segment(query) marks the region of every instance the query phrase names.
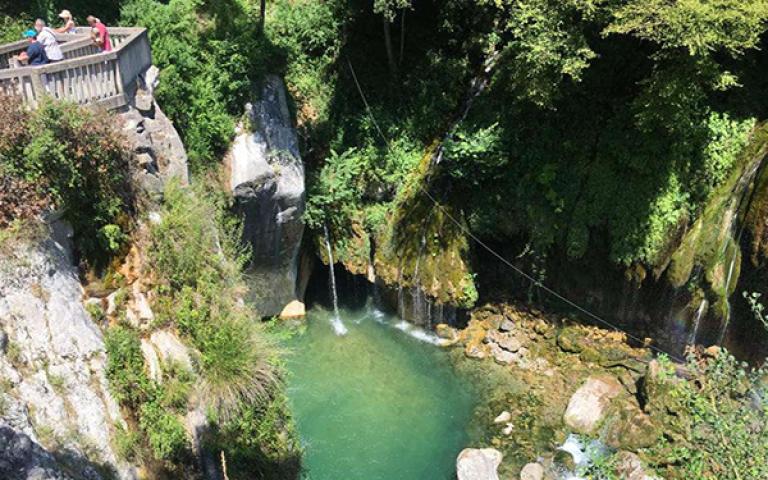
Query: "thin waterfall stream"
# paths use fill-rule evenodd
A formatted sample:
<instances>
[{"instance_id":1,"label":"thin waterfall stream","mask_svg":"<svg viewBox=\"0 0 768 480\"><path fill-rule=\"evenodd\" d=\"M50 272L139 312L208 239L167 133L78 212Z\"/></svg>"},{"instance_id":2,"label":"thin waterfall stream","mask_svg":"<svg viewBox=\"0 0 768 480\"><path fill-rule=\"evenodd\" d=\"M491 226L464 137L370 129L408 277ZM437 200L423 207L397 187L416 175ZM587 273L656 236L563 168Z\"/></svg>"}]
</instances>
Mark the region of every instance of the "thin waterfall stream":
<instances>
[{"instance_id":1,"label":"thin waterfall stream","mask_svg":"<svg viewBox=\"0 0 768 480\"><path fill-rule=\"evenodd\" d=\"M327 251L329 259L329 272L331 293L333 304L334 314L330 320L336 334L341 336L347 334L348 330L341 319L338 303L338 296L334 268L334 263L335 265L327 224L323 225Z\"/></svg>"}]
</instances>

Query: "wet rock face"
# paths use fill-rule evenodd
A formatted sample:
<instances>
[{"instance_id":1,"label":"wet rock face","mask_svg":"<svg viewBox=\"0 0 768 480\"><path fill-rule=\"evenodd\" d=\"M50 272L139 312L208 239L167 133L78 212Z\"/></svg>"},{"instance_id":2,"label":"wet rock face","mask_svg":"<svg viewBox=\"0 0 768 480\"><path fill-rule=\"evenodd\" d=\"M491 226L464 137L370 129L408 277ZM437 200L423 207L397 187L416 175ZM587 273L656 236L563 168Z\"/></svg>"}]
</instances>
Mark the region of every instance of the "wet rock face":
<instances>
[{"instance_id":1,"label":"wet rock face","mask_svg":"<svg viewBox=\"0 0 768 480\"><path fill-rule=\"evenodd\" d=\"M458 480L499 480L497 469L502 459L502 454L497 450L491 448L479 449L473 449L469 448L463 450L459 455L457 459L457 474Z\"/></svg>"},{"instance_id":2,"label":"wet rock face","mask_svg":"<svg viewBox=\"0 0 768 480\"><path fill-rule=\"evenodd\" d=\"M109 392L105 372L106 356L102 335L82 305L82 290L67 246L66 229L58 228L53 233L42 231L33 239L17 239L2 247L11 250L0 264L0 328L7 338L6 348L0 356L0 377L3 381L0 390L0 427L6 434L0 435L11 453L6 468L26 468L26 455L36 459L43 448L55 454L56 461L65 456L69 467L82 472L93 471L87 478L103 478L91 465L101 465L123 479L136 478L131 468L120 461L112 447L112 432L115 425L123 423L117 404ZM65 478L43 475L38 478ZM0 478L8 478L0 470Z\"/></svg>"},{"instance_id":3,"label":"wet rock face","mask_svg":"<svg viewBox=\"0 0 768 480\"><path fill-rule=\"evenodd\" d=\"M265 79L260 95L260 100L246 107L247 121L239 126L239 130L227 159L230 169L230 186L235 199L235 209L243 218L243 238L252 248L252 261L249 274L254 303L261 316L279 315L286 305L297 298L297 278L298 256L304 228L301 218L305 204L304 168L299 153L297 136L292 124L283 83L278 77L270 76Z\"/></svg>"}]
</instances>

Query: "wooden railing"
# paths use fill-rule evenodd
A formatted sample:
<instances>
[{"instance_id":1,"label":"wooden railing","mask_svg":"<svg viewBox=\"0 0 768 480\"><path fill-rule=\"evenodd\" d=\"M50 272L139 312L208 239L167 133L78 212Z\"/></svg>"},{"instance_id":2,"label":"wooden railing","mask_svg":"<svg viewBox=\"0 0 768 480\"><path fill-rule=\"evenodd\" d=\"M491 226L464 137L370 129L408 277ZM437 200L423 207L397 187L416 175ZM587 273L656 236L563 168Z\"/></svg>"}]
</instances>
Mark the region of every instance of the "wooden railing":
<instances>
[{"instance_id":1,"label":"wooden railing","mask_svg":"<svg viewBox=\"0 0 768 480\"><path fill-rule=\"evenodd\" d=\"M87 29L80 28L76 34L58 35L65 60L41 66L30 66L15 68L3 63L26 48L27 42L19 42L0 47L0 94L22 97L23 102L31 108L36 108L45 97L71 101L83 105L88 104L101 106L108 109L115 109L126 105L138 79L151 65L151 50L146 30L139 28L122 28L114 27L109 29L113 47L111 52L100 52L91 40Z\"/></svg>"}]
</instances>

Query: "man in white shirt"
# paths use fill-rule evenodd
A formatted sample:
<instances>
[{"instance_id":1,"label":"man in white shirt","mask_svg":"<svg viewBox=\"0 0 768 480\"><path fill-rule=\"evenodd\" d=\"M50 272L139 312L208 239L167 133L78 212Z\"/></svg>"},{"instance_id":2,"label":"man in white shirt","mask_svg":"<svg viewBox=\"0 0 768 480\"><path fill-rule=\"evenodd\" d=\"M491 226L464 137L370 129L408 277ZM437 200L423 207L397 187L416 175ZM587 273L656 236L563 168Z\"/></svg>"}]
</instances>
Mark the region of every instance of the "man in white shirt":
<instances>
[{"instance_id":1,"label":"man in white shirt","mask_svg":"<svg viewBox=\"0 0 768 480\"><path fill-rule=\"evenodd\" d=\"M48 27L42 19L37 19L35 23L35 30L38 32L37 41L43 45L47 56L50 62L55 62L63 60L64 58L63 54L53 31Z\"/></svg>"}]
</instances>

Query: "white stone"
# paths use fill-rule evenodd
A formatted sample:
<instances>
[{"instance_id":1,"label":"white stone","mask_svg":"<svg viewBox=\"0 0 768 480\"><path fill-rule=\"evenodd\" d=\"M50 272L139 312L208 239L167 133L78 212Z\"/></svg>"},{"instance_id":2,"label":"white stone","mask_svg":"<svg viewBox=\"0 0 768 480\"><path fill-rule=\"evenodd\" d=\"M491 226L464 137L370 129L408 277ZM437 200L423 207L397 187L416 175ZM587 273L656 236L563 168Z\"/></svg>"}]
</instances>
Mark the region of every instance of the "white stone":
<instances>
[{"instance_id":1,"label":"white stone","mask_svg":"<svg viewBox=\"0 0 768 480\"><path fill-rule=\"evenodd\" d=\"M569 402L564 417L564 422L577 433L592 434L601 422L612 399L619 395L622 390L622 386L615 378L608 376L592 376L574 393Z\"/></svg>"},{"instance_id":2,"label":"white stone","mask_svg":"<svg viewBox=\"0 0 768 480\"><path fill-rule=\"evenodd\" d=\"M146 297L142 292L138 291L138 283L135 283L134 286L133 301L134 307L138 316L141 321L152 322L155 317L152 310Z\"/></svg>"},{"instance_id":3,"label":"white stone","mask_svg":"<svg viewBox=\"0 0 768 480\"><path fill-rule=\"evenodd\" d=\"M162 371L157 353L151 343L145 339L141 339L141 349L148 371L150 378L156 381L160 381L162 377Z\"/></svg>"},{"instance_id":4,"label":"white stone","mask_svg":"<svg viewBox=\"0 0 768 480\"><path fill-rule=\"evenodd\" d=\"M544 468L541 464L537 463L530 463L524 466L520 474L520 480L542 480L544 477Z\"/></svg>"},{"instance_id":5,"label":"white stone","mask_svg":"<svg viewBox=\"0 0 768 480\"><path fill-rule=\"evenodd\" d=\"M193 367L188 348L184 345L175 333L167 330L159 330L152 333L150 337L150 341L155 348L159 356L160 360L164 363L173 363L183 367L191 371Z\"/></svg>"},{"instance_id":6,"label":"white stone","mask_svg":"<svg viewBox=\"0 0 768 480\"><path fill-rule=\"evenodd\" d=\"M292 301L284 307L280 314L280 319L290 319L301 318L305 317L306 313L306 309L304 303L297 300Z\"/></svg>"},{"instance_id":7,"label":"white stone","mask_svg":"<svg viewBox=\"0 0 768 480\"><path fill-rule=\"evenodd\" d=\"M510 421L512 417L511 413L508 411L503 411L502 413L497 416L494 420L494 424L499 424L506 423Z\"/></svg>"},{"instance_id":8,"label":"white stone","mask_svg":"<svg viewBox=\"0 0 768 480\"><path fill-rule=\"evenodd\" d=\"M499 465L503 457L502 453L497 450L492 448L478 449L467 448L460 453L457 459L457 474L458 480L498 480L499 478L497 471Z\"/></svg>"}]
</instances>

